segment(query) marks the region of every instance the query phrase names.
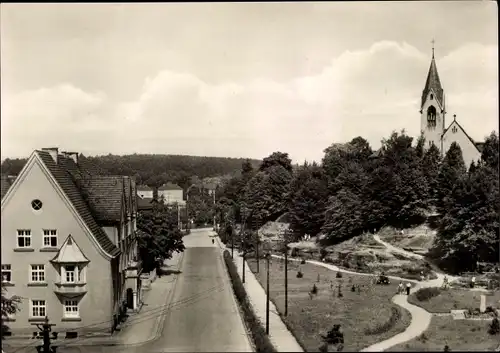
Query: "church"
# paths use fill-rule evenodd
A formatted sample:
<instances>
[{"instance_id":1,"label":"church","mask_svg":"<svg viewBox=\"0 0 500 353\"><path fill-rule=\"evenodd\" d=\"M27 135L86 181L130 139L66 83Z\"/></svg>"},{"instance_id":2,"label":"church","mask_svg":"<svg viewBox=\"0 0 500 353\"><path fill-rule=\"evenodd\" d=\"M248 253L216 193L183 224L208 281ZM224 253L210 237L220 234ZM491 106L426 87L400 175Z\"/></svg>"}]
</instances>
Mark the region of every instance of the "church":
<instances>
[{"instance_id":1,"label":"church","mask_svg":"<svg viewBox=\"0 0 500 353\"><path fill-rule=\"evenodd\" d=\"M465 165L468 168L472 162L480 159L482 149L484 142L475 142L466 132L456 119L456 115L453 115L453 119L450 124L446 127L446 108L445 93L440 81L434 56L434 47L432 50L432 58L424 89L422 93L420 115L421 113L421 130L425 138L427 148L433 144L437 146L443 157L453 142L456 142L461 148Z\"/></svg>"}]
</instances>

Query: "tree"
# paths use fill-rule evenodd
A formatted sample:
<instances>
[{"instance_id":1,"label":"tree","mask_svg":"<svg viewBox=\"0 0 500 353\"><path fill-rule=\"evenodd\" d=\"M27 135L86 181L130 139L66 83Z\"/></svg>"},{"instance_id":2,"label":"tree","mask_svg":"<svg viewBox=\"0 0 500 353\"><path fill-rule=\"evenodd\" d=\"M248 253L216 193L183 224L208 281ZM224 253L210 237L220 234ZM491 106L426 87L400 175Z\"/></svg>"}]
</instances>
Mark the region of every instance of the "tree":
<instances>
[{"instance_id":1,"label":"tree","mask_svg":"<svg viewBox=\"0 0 500 353\"><path fill-rule=\"evenodd\" d=\"M7 291L6 287L2 286L1 299L1 315L2 319L1 332L2 339L6 333L9 329L6 323L9 316L14 314L19 311L19 304L21 303L21 299L19 296L15 296L7 297Z\"/></svg>"},{"instance_id":2,"label":"tree","mask_svg":"<svg viewBox=\"0 0 500 353\"><path fill-rule=\"evenodd\" d=\"M383 155L374 162L371 172L370 184L368 188L370 191L372 199L380 202L388 212L383 215L385 224L402 228L416 224L420 224L424 218L424 212L428 205L428 187L425 180L415 148L412 145L412 138L407 135L403 131L399 134L394 132L389 139L383 141L383 147L384 151ZM377 194L372 193L376 190Z\"/></svg>"},{"instance_id":3,"label":"tree","mask_svg":"<svg viewBox=\"0 0 500 353\"><path fill-rule=\"evenodd\" d=\"M328 192L326 176L324 174L322 168L315 164L309 166L307 163L296 171L290 185L289 213L291 218L291 222L290 227L296 232L303 235L307 234L314 236L320 232L324 221L324 214L328 198Z\"/></svg>"},{"instance_id":4,"label":"tree","mask_svg":"<svg viewBox=\"0 0 500 353\"><path fill-rule=\"evenodd\" d=\"M421 159L424 157L425 151L425 141L426 141L424 136L423 133L421 133L417 140L417 143L415 149L417 157ZM434 144L430 145L433 146L434 146Z\"/></svg>"},{"instance_id":5,"label":"tree","mask_svg":"<svg viewBox=\"0 0 500 353\"><path fill-rule=\"evenodd\" d=\"M265 171L272 167L276 166L280 166L284 168L286 171L291 172L293 168L292 167L291 160L288 155L288 153L278 152L274 152L269 156L263 159L263 160L260 166L259 171Z\"/></svg>"},{"instance_id":6,"label":"tree","mask_svg":"<svg viewBox=\"0 0 500 353\"><path fill-rule=\"evenodd\" d=\"M439 170L441 162L441 155L439 150L433 143L425 152L422 159L422 170L427 184L429 189L429 197L434 205L438 195L438 191L439 185L438 180Z\"/></svg>"},{"instance_id":7,"label":"tree","mask_svg":"<svg viewBox=\"0 0 500 353\"><path fill-rule=\"evenodd\" d=\"M498 172L484 163L477 166L474 172L461 175L448 195L444 200L443 205L444 214L439 224L437 236L431 254L440 261L442 265L451 271L456 272L475 269L477 261L484 262L497 262L499 257L499 217L500 207L498 201L500 196L499 188Z\"/></svg>"},{"instance_id":8,"label":"tree","mask_svg":"<svg viewBox=\"0 0 500 353\"><path fill-rule=\"evenodd\" d=\"M139 253L143 263L144 272L148 272L154 269L159 265L157 260L162 261L171 258L174 252L183 252L185 248L183 241L183 235L178 227L177 216L177 210L169 207L161 202L154 203L151 212L144 213L140 212L137 219L137 228L145 233L138 239Z\"/></svg>"},{"instance_id":9,"label":"tree","mask_svg":"<svg viewBox=\"0 0 500 353\"><path fill-rule=\"evenodd\" d=\"M262 225L267 221L275 219L287 211L287 201L289 190L289 186L291 178L290 172L281 165L275 164L264 171L260 171L255 174L245 187L244 200L247 206L250 210L250 216L248 223L254 227L258 227Z\"/></svg>"},{"instance_id":10,"label":"tree","mask_svg":"<svg viewBox=\"0 0 500 353\"><path fill-rule=\"evenodd\" d=\"M493 131L485 140L481 157L481 160L485 162L488 166L495 170L499 170L499 139L497 133Z\"/></svg>"},{"instance_id":11,"label":"tree","mask_svg":"<svg viewBox=\"0 0 500 353\"><path fill-rule=\"evenodd\" d=\"M451 145L444 158L439 171L437 180L438 184L437 197L436 201L438 210L440 214L444 214L445 210L445 199L450 193L457 182L465 173L466 169L460 146L455 141Z\"/></svg>"}]
</instances>

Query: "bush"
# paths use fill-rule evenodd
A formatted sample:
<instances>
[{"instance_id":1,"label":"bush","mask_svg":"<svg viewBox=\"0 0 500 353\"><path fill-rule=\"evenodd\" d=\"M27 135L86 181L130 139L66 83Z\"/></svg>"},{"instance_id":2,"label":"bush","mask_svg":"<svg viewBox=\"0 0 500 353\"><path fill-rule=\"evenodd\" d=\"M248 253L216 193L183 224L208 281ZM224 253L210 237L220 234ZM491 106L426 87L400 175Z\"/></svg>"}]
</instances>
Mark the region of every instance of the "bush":
<instances>
[{"instance_id":1,"label":"bush","mask_svg":"<svg viewBox=\"0 0 500 353\"><path fill-rule=\"evenodd\" d=\"M435 287L429 287L427 288L422 288L416 291L415 294L417 300L422 302L423 301L427 301L434 297L438 296L441 292L439 288Z\"/></svg>"},{"instance_id":2,"label":"bush","mask_svg":"<svg viewBox=\"0 0 500 353\"><path fill-rule=\"evenodd\" d=\"M489 327L488 333L491 335L495 335L500 333L500 325L499 321L497 317L494 317Z\"/></svg>"},{"instance_id":3,"label":"bush","mask_svg":"<svg viewBox=\"0 0 500 353\"><path fill-rule=\"evenodd\" d=\"M223 254L224 260L230 276L232 286L237 299L243 310L245 321L247 323L247 327L251 330L253 340L255 344L257 352L277 352L277 351L270 341L268 336L266 335L265 330L262 324L255 314L248 299L244 286L240 278L236 267L232 259L229 251L225 250Z\"/></svg>"},{"instance_id":4,"label":"bush","mask_svg":"<svg viewBox=\"0 0 500 353\"><path fill-rule=\"evenodd\" d=\"M444 347L444 351L447 352L451 351L448 345L445 345Z\"/></svg>"},{"instance_id":5,"label":"bush","mask_svg":"<svg viewBox=\"0 0 500 353\"><path fill-rule=\"evenodd\" d=\"M313 286L311 290L312 295L313 294L317 294L318 293L318 289L316 285L314 283Z\"/></svg>"},{"instance_id":6,"label":"bush","mask_svg":"<svg viewBox=\"0 0 500 353\"><path fill-rule=\"evenodd\" d=\"M302 264L306 264L306 260L304 259L302 259L300 263Z\"/></svg>"},{"instance_id":7,"label":"bush","mask_svg":"<svg viewBox=\"0 0 500 353\"><path fill-rule=\"evenodd\" d=\"M356 290L356 286L354 285L352 285L351 290L351 292L355 292Z\"/></svg>"},{"instance_id":8,"label":"bush","mask_svg":"<svg viewBox=\"0 0 500 353\"><path fill-rule=\"evenodd\" d=\"M393 328L397 322L401 319L402 314L400 309L396 307L391 307L391 315L389 319L385 322L381 324L379 324L372 328L368 327L370 328L365 329L365 334L368 335L378 335L386 332Z\"/></svg>"},{"instance_id":9,"label":"bush","mask_svg":"<svg viewBox=\"0 0 500 353\"><path fill-rule=\"evenodd\" d=\"M340 271L336 273L336 278L342 278L343 277L342 272L340 272Z\"/></svg>"},{"instance_id":10,"label":"bush","mask_svg":"<svg viewBox=\"0 0 500 353\"><path fill-rule=\"evenodd\" d=\"M321 259L325 258L328 254L327 250L325 248L321 248L320 251L320 255Z\"/></svg>"},{"instance_id":11,"label":"bush","mask_svg":"<svg viewBox=\"0 0 500 353\"><path fill-rule=\"evenodd\" d=\"M299 278L303 278L303 273L300 271L298 271L296 277Z\"/></svg>"}]
</instances>

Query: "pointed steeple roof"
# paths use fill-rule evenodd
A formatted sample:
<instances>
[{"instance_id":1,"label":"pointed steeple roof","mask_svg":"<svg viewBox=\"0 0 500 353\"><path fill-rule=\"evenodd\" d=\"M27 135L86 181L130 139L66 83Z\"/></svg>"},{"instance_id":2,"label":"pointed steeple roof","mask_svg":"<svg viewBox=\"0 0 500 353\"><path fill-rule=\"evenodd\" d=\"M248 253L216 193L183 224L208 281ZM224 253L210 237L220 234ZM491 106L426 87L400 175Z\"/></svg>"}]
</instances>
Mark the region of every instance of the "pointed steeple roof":
<instances>
[{"instance_id":1,"label":"pointed steeple roof","mask_svg":"<svg viewBox=\"0 0 500 353\"><path fill-rule=\"evenodd\" d=\"M83 253L73 238L70 234L65 241L57 254L50 262L57 263L86 263L90 262Z\"/></svg>"},{"instance_id":2,"label":"pointed steeple roof","mask_svg":"<svg viewBox=\"0 0 500 353\"><path fill-rule=\"evenodd\" d=\"M435 98L439 103L444 109L444 91L441 84L438 73L435 61L434 54L434 48L431 62L426 82L425 87L422 94L421 107L423 106L428 94L432 88L433 91L436 96Z\"/></svg>"}]
</instances>

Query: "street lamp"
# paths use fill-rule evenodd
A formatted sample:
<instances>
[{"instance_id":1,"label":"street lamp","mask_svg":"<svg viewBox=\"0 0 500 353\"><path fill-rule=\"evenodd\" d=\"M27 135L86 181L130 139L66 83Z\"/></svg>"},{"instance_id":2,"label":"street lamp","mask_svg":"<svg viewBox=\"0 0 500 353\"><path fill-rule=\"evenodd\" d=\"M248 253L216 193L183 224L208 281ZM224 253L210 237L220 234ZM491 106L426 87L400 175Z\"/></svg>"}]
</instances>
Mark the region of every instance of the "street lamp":
<instances>
[{"instance_id":1,"label":"street lamp","mask_svg":"<svg viewBox=\"0 0 500 353\"><path fill-rule=\"evenodd\" d=\"M266 295L266 334L269 335L269 315L270 295L270 260L271 256L269 252L267 254L266 252L267 272Z\"/></svg>"}]
</instances>

